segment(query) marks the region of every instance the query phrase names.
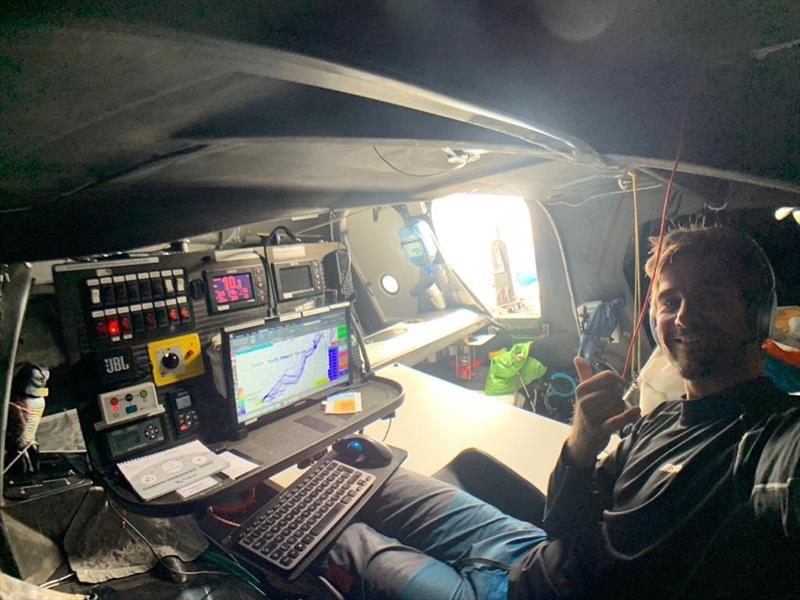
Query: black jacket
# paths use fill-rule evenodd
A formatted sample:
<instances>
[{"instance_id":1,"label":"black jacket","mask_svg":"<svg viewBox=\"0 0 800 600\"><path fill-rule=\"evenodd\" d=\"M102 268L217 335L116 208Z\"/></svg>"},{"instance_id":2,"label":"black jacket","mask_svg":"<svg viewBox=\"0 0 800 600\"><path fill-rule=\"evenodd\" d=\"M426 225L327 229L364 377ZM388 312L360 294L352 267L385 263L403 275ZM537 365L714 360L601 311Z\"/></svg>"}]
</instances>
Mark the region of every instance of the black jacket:
<instances>
[{"instance_id":1,"label":"black jacket","mask_svg":"<svg viewBox=\"0 0 800 600\"><path fill-rule=\"evenodd\" d=\"M569 466L563 452L550 480L544 527L551 537L512 569L509 598L520 600L560 597L591 598L800 598L800 401L777 390L769 380L762 377L699 400L666 402L635 424L633 432L620 443L616 450L592 470Z\"/></svg>"}]
</instances>

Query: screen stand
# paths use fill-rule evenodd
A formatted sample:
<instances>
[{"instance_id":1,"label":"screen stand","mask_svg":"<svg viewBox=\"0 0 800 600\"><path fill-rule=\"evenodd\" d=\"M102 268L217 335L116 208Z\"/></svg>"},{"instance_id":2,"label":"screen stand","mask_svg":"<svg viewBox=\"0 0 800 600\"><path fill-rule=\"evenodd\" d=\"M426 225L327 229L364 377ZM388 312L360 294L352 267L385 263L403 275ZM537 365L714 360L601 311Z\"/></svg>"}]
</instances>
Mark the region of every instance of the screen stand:
<instances>
[{"instance_id":1,"label":"screen stand","mask_svg":"<svg viewBox=\"0 0 800 600\"><path fill-rule=\"evenodd\" d=\"M244 426L240 426L232 431L231 440L240 440L245 439L248 435L248 430Z\"/></svg>"}]
</instances>

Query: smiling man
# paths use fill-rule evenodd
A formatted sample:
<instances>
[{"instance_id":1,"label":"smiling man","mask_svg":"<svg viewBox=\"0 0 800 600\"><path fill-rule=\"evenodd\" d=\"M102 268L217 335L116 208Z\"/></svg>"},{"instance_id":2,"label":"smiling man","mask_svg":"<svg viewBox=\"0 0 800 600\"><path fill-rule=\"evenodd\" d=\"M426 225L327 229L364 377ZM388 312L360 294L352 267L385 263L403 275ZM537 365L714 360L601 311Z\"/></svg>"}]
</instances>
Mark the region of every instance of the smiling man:
<instances>
[{"instance_id":1,"label":"smiling man","mask_svg":"<svg viewBox=\"0 0 800 600\"><path fill-rule=\"evenodd\" d=\"M693 232L675 231L670 235L656 282L653 309L658 335L668 355L684 379L687 399L705 396L736 383L758 377L763 369L760 343L768 333L769 317L773 305L774 287L772 272L761 250L750 240L731 230L716 228Z\"/></svg>"},{"instance_id":2,"label":"smiling man","mask_svg":"<svg viewBox=\"0 0 800 600\"><path fill-rule=\"evenodd\" d=\"M572 430L550 482L545 528L553 540L536 548L512 572L512 598L549 598L552 594L589 598L707 598L800 597L800 528L798 474L800 453L800 404L763 377L761 345L768 334L776 287L771 267L761 248L745 234L725 227L672 231L666 236L658 264L652 253L645 270L653 280L651 320L658 341L684 380L685 397L666 402L635 423L633 430L605 460L595 463L613 431L636 418L637 409L626 408L621 399L622 381L610 371L594 375L585 360L575 359L581 380Z\"/></svg>"},{"instance_id":3,"label":"smiling man","mask_svg":"<svg viewBox=\"0 0 800 600\"><path fill-rule=\"evenodd\" d=\"M622 402L623 381L609 370L595 375L585 359L574 359L580 378L572 427L549 483L544 530L516 520L454 488L401 470L389 480L364 514L364 521L347 529L326 558L326 568L352 598L539 600L547 598L799 598L800 586L800 403L776 389L762 374L761 342L767 337L775 293L774 275L765 254L750 237L729 228L675 230L666 236L658 264L652 254L646 268L653 281L651 318L658 340L684 380L685 397L664 403L644 418ZM614 432L634 421L632 431L603 461L596 460Z\"/></svg>"}]
</instances>

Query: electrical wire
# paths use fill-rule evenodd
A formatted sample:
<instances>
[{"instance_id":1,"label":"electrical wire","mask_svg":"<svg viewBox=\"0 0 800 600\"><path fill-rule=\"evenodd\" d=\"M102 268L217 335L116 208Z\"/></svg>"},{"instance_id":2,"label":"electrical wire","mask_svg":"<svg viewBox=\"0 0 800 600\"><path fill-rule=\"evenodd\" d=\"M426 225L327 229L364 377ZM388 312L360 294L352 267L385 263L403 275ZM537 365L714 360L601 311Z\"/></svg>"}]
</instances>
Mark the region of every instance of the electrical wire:
<instances>
[{"instance_id":1,"label":"electrical wire","mask_svg":"<svg viewBox=\"0 0 800 600\"><path fill-rule=\"evenodd\" d=\"M557 242L561 259L565 279L570 302L570 306L575 323L578 336L581 334L581 329L579 316L577 312L577 308L572 281L565 253L563 241L556 224L550 212L543 202L534 197L532 199L539 207L545 215L550 225Z\"/></svg>"},{"instance_id":2,"label":"electrical wire","mask_svg":"<svg viewBox=\"0 0 800 600\"><path fill-rule=\"evenodd\" d=\"M19 451L17 455L4 469L2 475L5 475L10 469L21 457L25 455L28 449L35 443L35 439L27 444L23 449Z\"/></svg>"},{"instance_id":3,"label":"electrical wire","mask_svg":"<svg viewBox=\"0 0 800 600\"><path fill-rule=\"evenodd\" d=\"M361 353L363 362L362 367L363 372L362 375L364 382L372 377L373 371L362 332L357 320L351 317L351 321L353 325L352 330ZM353 307L352 303L349 307Z\"/></svg>"},{"instance_id":4,"label":"electrical wire","mask_svg":"<svg viewBox=\"0 0 800 600\"><path fill-rule=\"evenodd\" d=\"M130 527L145 544L163 567L174 573L187 576L204 574L213 575L229 575L229 573L221 571L208 571L204 570L190 571L179 570L168 567L162 562L162 558L151 543L137 527L118 510L110 500L107 500L107 504L118 517L129 527Z\"/></svg>"},{"instance_id":5,"label":"electrical wire","mask_svg":"<svg viewBox=\"0 0 800 600\"><path fill-rule=\"evenodd\" d=\"M345 600L344 596L324 577L320 575L316 576L320 582L325 586L330 593L334 596L335 600Z\"/></svg>"},{"instance_id":6,"label":"electrical wire","mask_svg":"<svg viewBox=\"0 0 800 600\"><path fill-rule=\"evenodd\" d=\"M640 241L637 180L637 175L635 170L628 173L631 178L632 190L633 216L634 263L634 309L633 313L632 324L636 322L639 310L641 310L641 264ZM637 338L636 345L636 357L634 370L638 373L641 368L641 341Z\"/></svg>"},{"instance_id":7,"label":"electrical wire","mask_svg":"<svg viewBox=\"0 0 800 600\"><path fill-rule=\"evenodd\" d=\"M251 572L245 568L236 560L235 556L223 548L219 543L214 540L215 544L219 547L231 557L230 559L214 552L207 550L201 555L203 559L227 571L241 579L257 587L260 582L258 578ZM209 539L213 539L206 534ZM262 592L259 587L259 592L264 593Z\"/></svg>"},{"instance_id":8,"label":"electrical wire","mask_svg":"<svg viewBox=\"0 0 800 600\"><path fill-rule=\"evenodd\" d=\"M379 151L375 145L372 145L372 148L378 157L388 166L393 170L403 175L411 177L420 178L438 177L452 172L461 168L469 162L461 163L457 166L443 171L429 174L416 174L404 171L391 164Z\"/></svg>"},{"instance_id":9,"label":"electrical wire","mask_svg":"<svg viewBox=\"0 0 800 600\"><path fill-rule=\"evenodd\" d=\"M301 235L319 228L328 226L354 216L373 209L373 206L368 206L352 212L345 214L341 216L307 228L295 232L295 235Z\"/></svg>"},{"instance_id":10,"label":"electrical wire","mask_svg":"<svg viewBox=\"0 0 800 600\"><path fill-rule=\"evenodd\" d=\"M394 419L390 418L385 432L381 441L385 442L391 429L392 424Z\"/></svg>"},{"instance_id":11,"label":"electrical wire","mask_svg":"<svg viewBox=\"0 0 800 600\"><path fill-rule=\"evenodd\" d=\"M527 399L531 407L531 412L536 413L534 403L532 399L525 383L521 372L518 372L517 375L519 379L520 383L520 388Z\"/></svg>"},{"instance_id":12,"label":"electrical wire","mask_svg":"<svg viewBox=\"0 0 800 600\"><path fill-rule=\"evenodd\" d=\"M207 513L210 516L217 521L234 528L240 528L241 524L225 518L220 516L215 513L213 507L209 507Z\"/></svg>"},{"instance_id":13,"label":"electrical wire","mask_svg":"<svg viewBox=\"0 0 800 600\"><path fill-rule=\"evenodd\" d=\"M210 597L210 596L215 589L217 589L222 582L218 581L208 587L208 589L204 595L199 599L201 600L205 600Z\"/></svg>"},{"instance_id":14,"label":"electrical wire","mask_svg":"<svg viewBox=\"0 0 800 600\"><path fill-rule=\"evenodd\" d=\"M77 575L76 572L73 571L65 575L56 579L51 580L41 584L38 587L45 589L50 589L57 586L66 581L71 579Z\"/></svg>"},{"instance_id":15,"label":"electrical wire","mask_svg":"<svg viewBox=\"0 0 800 600\"><path fill-rule=\"evenodd\" d=\"M34 207L30 206L19 206L21 207L4 208L0 210L0 214L7 214L12 213L29 211Z\"/></svg>"},{"instance_id":16,"label":"electrical wire","mask_svg":"<svg viewBox=\"0 0 800 600\"><path fill-rule=\"evenodd\" d=\"M631 190L615 190L615 191L598 194L589 197L577 203L571 203L563 201L550 201L546 202L548 207L557 206L565 206L571 208L578 208L583 206L596 199L609 196L629 193ZM648 186L639 188L638 191L644 191L662 188L662 184Z\"/></svg>"},{"instance_id":17,"label":"electrical wire","mask_svg":"<svg viewBox=\"0 0 800 600\"><path fill-rule=\"evenodd\" d=\"M255 576L244 568L238 560L236 556L232 553L219 542L204 530L201 529L201 531L206 538L210 542L230 558L232 562L239 566L245 571L255 578Z\"/></svg>"},{"instance_id":18,"label":"electrical wire","mask_svg":"<svg viewBox=\"0 0 800 600\"><path fill-rule=\"evenodd\" d=\"M343 248L347 255L348 262L347 263L347 267L344 275L340 284L340 286L343 281L347 281L348 278L351 277L352 271L352 255L349 248L346 243L340 240L336 240L340 247ZM355 289L353 289L353 293L351 296L355 295ZM352 287L355 288L355 286Z\"/></svg>"},{"instance_id":19,"label":"electrical wire","mask_svg":"<svg viewBox=\"0 0 800 600\"><path fill-rule=\"evenodd\" d=\"M147 546L158 560L162 559L158 554L155 549L146 537L122 514L110 500L107 500L107 504L118 517L139 536L142 540Z\"/></svg>"}]
</instances>

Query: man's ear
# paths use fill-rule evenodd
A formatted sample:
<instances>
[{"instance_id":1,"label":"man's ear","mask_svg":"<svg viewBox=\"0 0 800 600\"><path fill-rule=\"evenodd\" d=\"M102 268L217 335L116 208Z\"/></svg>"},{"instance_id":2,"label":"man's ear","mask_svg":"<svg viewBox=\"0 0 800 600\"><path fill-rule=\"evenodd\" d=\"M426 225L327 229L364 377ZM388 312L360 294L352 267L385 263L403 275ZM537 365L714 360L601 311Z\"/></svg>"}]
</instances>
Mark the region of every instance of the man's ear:
<instances>
[{"instance_id":1,"label":"man's ear","mask_svg":"<svg viewBox=\"0 0 800 600\"><path fill-rule=\"evenodd\" d=\"M654 302L650 302L649 313L649 324L652 336L655 341L657 346L663 347L660 337L657 330L656 315L656 310Z\"/></svg>"}]
</instances>

